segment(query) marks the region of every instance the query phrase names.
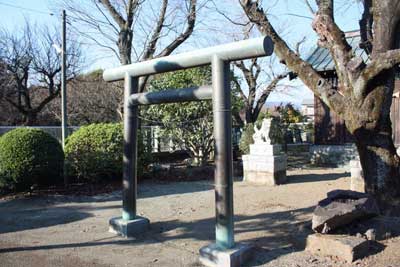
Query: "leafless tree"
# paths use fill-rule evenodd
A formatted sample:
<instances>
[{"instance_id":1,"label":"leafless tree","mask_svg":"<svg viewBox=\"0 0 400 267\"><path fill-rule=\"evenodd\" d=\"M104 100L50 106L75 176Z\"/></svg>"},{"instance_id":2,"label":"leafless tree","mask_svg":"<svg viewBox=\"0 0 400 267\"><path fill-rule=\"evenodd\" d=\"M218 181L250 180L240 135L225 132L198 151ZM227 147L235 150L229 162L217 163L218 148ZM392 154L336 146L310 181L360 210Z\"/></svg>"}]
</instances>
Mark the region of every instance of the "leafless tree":
<instances>
[{"instance_id":1,"label":"leafless tree","mask_svg":"<svg viewBox=\"0 0 400 267\"><path fill-rule=\"evenodd\" d=\"M78 31L98 46L111 50L118 58L121 64L129 64L133 62L138 62L150 59L169 55L190 37L194 30L197 12L197 0L123 0L119 1L105 0L100 0L72 1L62 0L65 7L69 10L73 17L70 24ZM139 84L139 92L144 91L148 77L142 77Z\"/></svg>"},{"instance_id":2,"label":"leafless tree","mask_svg":"<svg viewBox=\"0 0 400 267\"><path fill-rule=\"evenodd\" d=\"M313 28L319 36L319 45L327 48L335 62L335 67L338 78L338 88L333 87L331 83L325 79L308 63L300 58L298 54L293 51L275 30L257 1L241 0L240 3L249 20L256 25L260 32L271 37L275 45L275 52L291 71L295 72L298 76L314 93L318 97L345 120L347 128L355 137L366 182L366 191L372 194L379 200L381 207L389 211L398 209L400 202L400 160L396 152L392 138L392 129L390 119L390 109L394 87L395 72L394 67L398 65L400 61L399 37L400 2L387 0L363 0L364 11L360 23L362 46L369 55L369 62L364 62L362 58L354 54L342 31L335 22L333 13L334 9L333 0L317 0L318 11L314 14Z\"/></svg>"},{"instance_id":3,"label":"leafless tree","mask_svg":"<svg viewBox=\"0 0 400 267\"><path fill-rule=\"evenodd\" d=\"M0 61L4 63L6 67L9 87L1 88L4 99L11 105L21 114L26 125L32 125L36 123L37 117L44 107L52 101L59 95L60 89L60 74L61 70L60 57L53 46L54 44L59 43L59 35L56 31L52 31L46 27L30 27L27 23L21 34L17 32L11 33L4 30L0 32ZM73 77L79 69L80 65L80 51L76 41L70 45L67 51L68 56L67 69L68 67L67 75L69 79Z\"/></svg>"}]
</instances>

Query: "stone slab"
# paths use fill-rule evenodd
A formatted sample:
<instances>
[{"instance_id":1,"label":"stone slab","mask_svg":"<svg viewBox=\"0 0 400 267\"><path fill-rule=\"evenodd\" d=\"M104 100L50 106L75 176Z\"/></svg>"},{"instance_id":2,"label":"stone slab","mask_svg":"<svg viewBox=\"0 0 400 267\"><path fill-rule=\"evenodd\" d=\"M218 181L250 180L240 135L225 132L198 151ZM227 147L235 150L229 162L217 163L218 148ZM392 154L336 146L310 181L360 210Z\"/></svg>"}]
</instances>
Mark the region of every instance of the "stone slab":
<instances>
[{"instance_id":1,"label":"stone slab","mask_svg":"<svg viewBox=\"0 0 400 267\"><path fill-rule=\"evenodd\" d=\"M239 267L244 265L247 261L251 259L253 252L253 246L249 244L237 243L233 248L229 249L223 250L217 247L215 243L213 243L200 249L200 255L199 259L202 264L208 267Z\"/></svg>"},{"instance_id":2,"label":"stone slab","mask_svg":"<svg viewBox=\"0 0 400 267\"><path fill-rule=\"evenodd\" d=\"M306 250L314 254L324 256L332 256L337 257L350 263L356 260L364 257L369 254L369 249L368 242L366 239L353 236L341 235L326 235L317 233L315 234L309 235L307 239Z\"/></svg>"},{"instance_id":3,"label":"stone slab","mask_svg":"<svg viewBox=\"0 0 400 267\"><path fill-rule=\"evenodd\" d=\"M145 232L149 227L149 223L150 223L148 219L143 217L137 216L138 217L132 220L124 220L120 217L111 218L109 222L109 231L125 237L132 237L136 235L137 234Z\"/></svg>"},{"instance_id":4,"label":"stone slab","mask_svg":"<svg viewBox=\"0 0 400 267\"><path fill-rule=\"evenodd\" d=\"M259 144L251 144L250 147L250 155L260 155L269 156L278 155L281 151L281 146L279 145L263 144L257 143Z\"/></svg>"}]
</instances>

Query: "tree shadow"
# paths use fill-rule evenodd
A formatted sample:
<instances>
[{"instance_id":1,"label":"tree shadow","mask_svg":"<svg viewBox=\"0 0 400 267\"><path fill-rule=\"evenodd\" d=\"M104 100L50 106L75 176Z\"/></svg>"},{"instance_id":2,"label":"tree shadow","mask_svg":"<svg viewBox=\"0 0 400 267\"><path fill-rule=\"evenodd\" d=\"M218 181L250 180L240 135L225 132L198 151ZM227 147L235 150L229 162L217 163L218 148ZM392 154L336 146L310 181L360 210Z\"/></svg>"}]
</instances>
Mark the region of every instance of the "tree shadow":
<instances>
[{"instance_id":1,"label":"tree shadow","mask_svg":"<svg viewBox=\"0 0 400 267\"><path fill-rule=\"evenodd\" d=\"M42 228L65 224L85 219L85 218L92 217L93 215L81 208L74 207L33 207L28 205L22 209L20 208L9 209L5 208L0 205L0 226L0 234ZM28 200L24 203L27 204Z\"/></svg>"}]
</instances>

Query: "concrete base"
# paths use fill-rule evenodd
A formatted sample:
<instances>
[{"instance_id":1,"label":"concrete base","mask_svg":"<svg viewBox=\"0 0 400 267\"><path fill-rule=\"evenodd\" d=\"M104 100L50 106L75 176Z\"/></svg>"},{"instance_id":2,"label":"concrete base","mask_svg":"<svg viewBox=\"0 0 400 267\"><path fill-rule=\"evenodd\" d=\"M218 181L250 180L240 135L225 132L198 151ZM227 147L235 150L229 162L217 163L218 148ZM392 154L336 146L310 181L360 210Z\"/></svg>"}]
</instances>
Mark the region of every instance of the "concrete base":
<instances>
[{"instance_id":1,"label":"concrete base","mask_svg":"<svg viewBox=\"0 0 400 267\"><path fill-rule=\"evenodd\" d=\"M244 177L244 181L256 184L258 184L270 186L280 185L286 183L287 179L286 173L286 169L282 171L274 172L275 173L263 171L244 171L243 175Z\"/></svg>"},{"instance_id":2,"label":"concrete base","mask_svg":"<svg viewBox=\"0 0 400 267\"><path fill-rule=\"evenodd\" d=\"M199 259L202 264L208 267L239 267L243 265L247 261L251 258L253 250L253 246L247 244L243 244L237 243L233 248L225 250L219 249L214 243L200 249L200 257Z\"/></svg>"},{"instance_id":3,"label":"concrete base","mask_svg":"<svg viewBox=\"0 0 400 267\"><path fill-rule=\"evenodd\" d=\"M133 220L123 220L122 217L117 217L110 219L109 224L109 232L116 233L116 234L121 235L125 237L132 237L136 235L137 234L142 233L148 229L150 223L148 219L143 217L137 216L138 217Z\"/></svg>"},{"instance_id":4,"label":"concrete base","mask_svg":"<svg viewBox=\"0 0 400 267\"><path fill-rule=\"evenodd\" d=\"M254 183L268 185L277 185L285 183L287 179L286 178L287 156L283 154L273 156L253 155L242 155L243 165L243 171L244 181Z\"/></svg>"}]
</instances>

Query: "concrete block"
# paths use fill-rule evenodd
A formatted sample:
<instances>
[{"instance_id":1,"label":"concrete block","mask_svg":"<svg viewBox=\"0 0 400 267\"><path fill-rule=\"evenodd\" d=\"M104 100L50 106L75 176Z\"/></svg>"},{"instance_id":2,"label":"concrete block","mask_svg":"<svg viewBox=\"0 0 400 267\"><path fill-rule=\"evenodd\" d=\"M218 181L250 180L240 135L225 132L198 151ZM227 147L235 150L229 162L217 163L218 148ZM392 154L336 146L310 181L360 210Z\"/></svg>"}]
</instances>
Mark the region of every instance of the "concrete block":
<instances>
[{"instance_id":1,"label":"concrete block","mask_svg":"<svg viewBox=\"0 0 400 267\"><path fill-rule=\"evenodd\" d=\"M213 243L200 249L200 255L199 259L202 264L208 267L239 267L241 266L252 257L253 250L253 246L246 244L237 243L233 248L229 249L223 250L219 248Z\"/></svg>"},{"instance_id":2,"label":"concrete block","mask_svg":"<svg viewBox=\"0 0 400 267\"><path fill-rule=\"evenodd\" d=\"M120 217L111 218L109 222L109 231L125 237L132 237L136 235L137 234L142 233L148 229L150 223L148 219L143 217L137 216L138 217L132 220L124 220Z\"/></svg>"},{"instance_id":3,"label":"concrete block","mask_svg":"<svg viewBox=\"0 0 400 267\"><path fill-rule=\"evenodd\" d=\"M366 239L353 236L341 235L326 235L317 233L308 236L307 241L306 250L314 254L325 256L332 256L337 257L350 263L356 260L364 257L368 255L369 251L368 241Z\"/></svg>"}]
</instances>

